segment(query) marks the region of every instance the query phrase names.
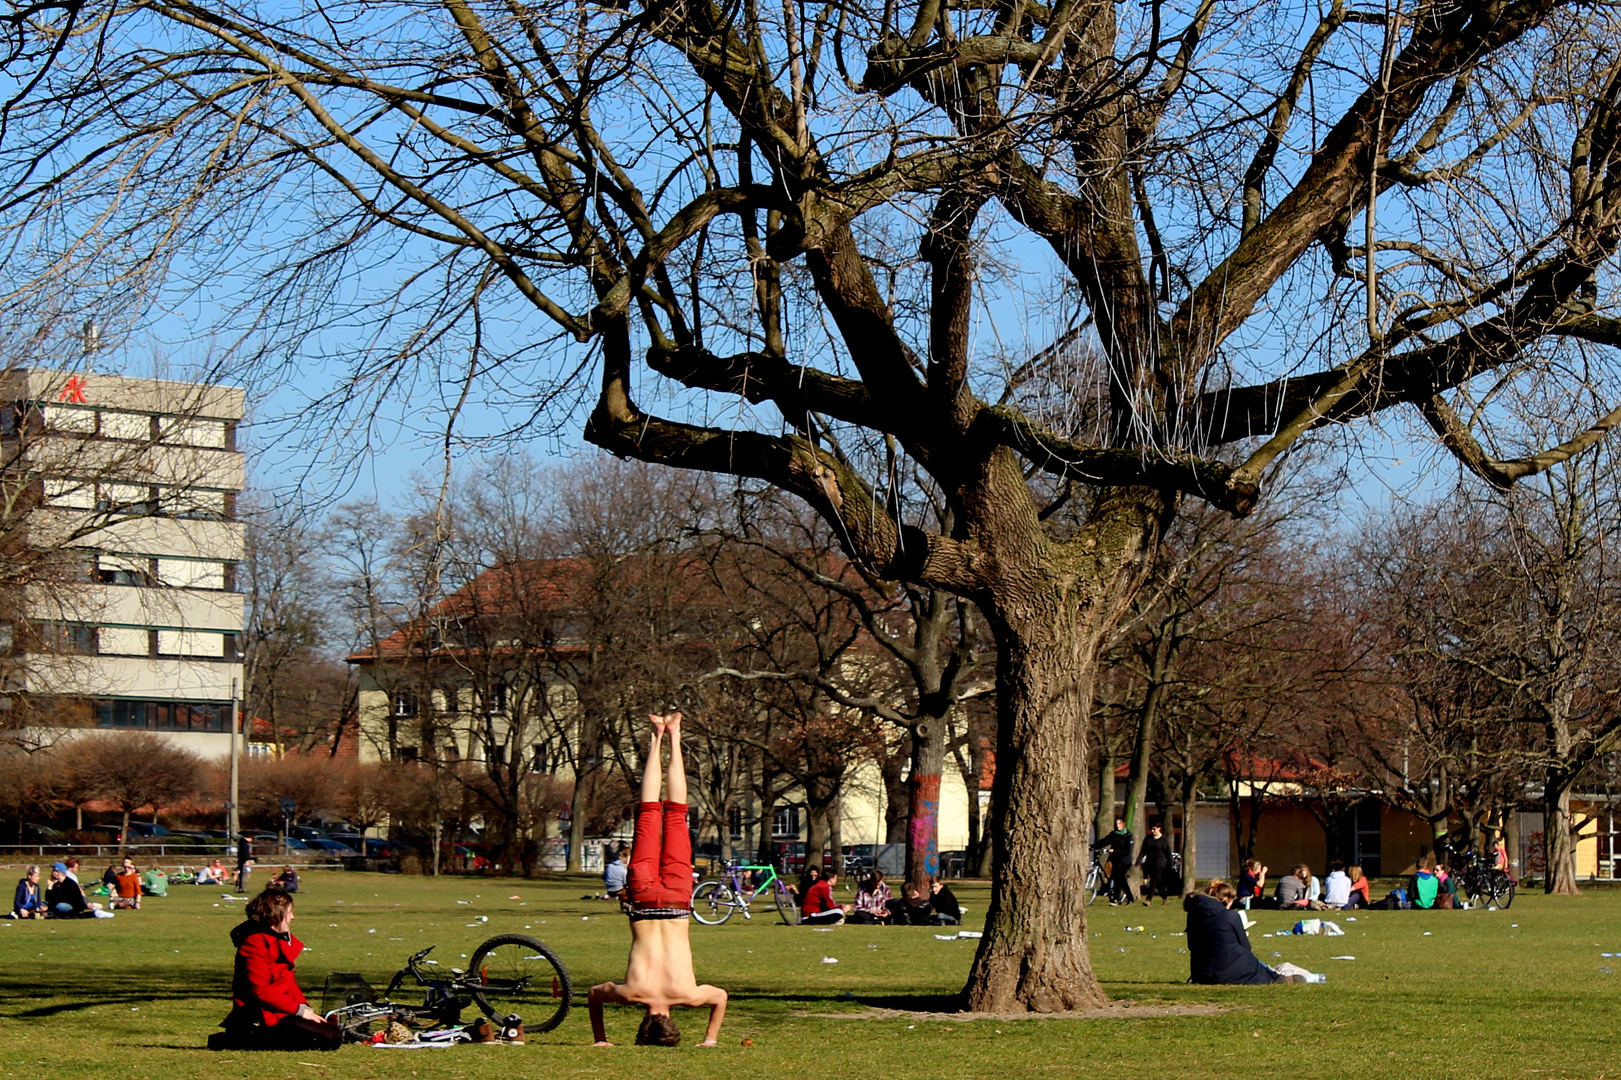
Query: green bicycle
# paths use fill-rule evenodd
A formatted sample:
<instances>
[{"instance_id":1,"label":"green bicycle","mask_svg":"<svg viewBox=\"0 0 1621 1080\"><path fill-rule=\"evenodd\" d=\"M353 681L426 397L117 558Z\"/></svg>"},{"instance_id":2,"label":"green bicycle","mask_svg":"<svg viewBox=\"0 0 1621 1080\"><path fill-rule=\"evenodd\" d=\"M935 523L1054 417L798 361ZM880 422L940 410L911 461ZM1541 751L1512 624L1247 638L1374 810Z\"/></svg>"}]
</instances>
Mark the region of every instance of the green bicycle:
<instances>
[{"instance_id":1,"label":"green bicycle","mask_svg":"<svg viewBox=\"0 0 1621 1080\"><path fill-rule=\"evenodd\" d=\"M752 918L750 904L769 890L779 914L786 925L798 925L800 912L793 894L773 866L725 862L723 879L708 879L700 882L694 889L692 897L692 916L703 925L721 925L739 911L746 920ZM756 883L751 887L743 883L744 873L754 873Z\"/></svg>"}]
</instances>

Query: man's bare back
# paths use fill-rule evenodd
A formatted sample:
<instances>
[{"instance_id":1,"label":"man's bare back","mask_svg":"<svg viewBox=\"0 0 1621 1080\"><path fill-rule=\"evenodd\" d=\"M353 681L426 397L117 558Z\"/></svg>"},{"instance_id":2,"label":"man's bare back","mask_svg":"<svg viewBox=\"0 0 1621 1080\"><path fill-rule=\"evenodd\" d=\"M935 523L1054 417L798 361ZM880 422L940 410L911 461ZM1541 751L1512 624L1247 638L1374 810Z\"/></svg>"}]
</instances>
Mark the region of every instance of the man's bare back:
<instances>
[{"instance_id":1,"label":"man's bare back","mask_svg":"<svg viewBox=\"0 0 1621 1080\"><path fill-rule=\"evenodd\" d=\"M711 1012L703 1046L715 1046L728 997L724 989L696 982L689 941L689 920L685 917L632 918L632 942L625 979L621 983L606 982L590 988L588 1004L596 1046L612 1046L606 1038L602 1006L607 1003L644 1005L650 1015L668 1016L671 1007L709 1007ZM671 735L668 804L686 804L686 782L679 741L680 713L651 717L654 729L643 778L642 805L658 802L660 744L663 735ZM637 844L650 843L652 838L642 836L639 819Z\"/></svg>"}]
</instances>

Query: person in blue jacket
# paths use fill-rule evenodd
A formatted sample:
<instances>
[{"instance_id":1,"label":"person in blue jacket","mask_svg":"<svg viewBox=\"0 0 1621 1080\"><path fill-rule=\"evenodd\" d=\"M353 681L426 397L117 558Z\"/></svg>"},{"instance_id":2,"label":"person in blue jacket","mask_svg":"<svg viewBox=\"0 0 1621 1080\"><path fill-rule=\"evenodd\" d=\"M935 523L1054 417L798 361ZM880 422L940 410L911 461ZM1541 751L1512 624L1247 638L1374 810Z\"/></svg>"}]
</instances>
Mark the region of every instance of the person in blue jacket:
<instances>
[{"instance_id":1,"label":"person in blue jacket","mask_svg":"<svg viewBox=\"0 0 1621 1080\"><path fill-rule=\"evenodd\" d=\"M1186 931L1190 960L1192 982L1202 984L1264 985L1279 981L1289 981L1287 977L1260 962L1253 952L1240 913L1232 908L1239 894L1231 883L1215 879L1202 892L1189 895L1183 903L1187 916Z\"/></svg>"}]
</instances>

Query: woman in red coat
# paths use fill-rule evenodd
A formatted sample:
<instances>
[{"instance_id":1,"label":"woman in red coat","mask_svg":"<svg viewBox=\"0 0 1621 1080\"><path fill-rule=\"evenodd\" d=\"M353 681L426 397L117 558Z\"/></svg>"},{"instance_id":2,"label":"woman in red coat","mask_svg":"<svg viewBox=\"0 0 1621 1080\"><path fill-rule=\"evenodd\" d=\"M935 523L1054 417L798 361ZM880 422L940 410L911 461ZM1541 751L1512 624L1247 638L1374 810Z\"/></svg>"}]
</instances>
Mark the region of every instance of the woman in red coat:
<instances>
[{"instance_id":1,"label":"woman in red coat","mask_svg":"<svg viewBox=\"0 0 1621 1080\"><path fill-rule=\"evenodd\" d=\"M337 1049L342 1041L341 1030L324 1020L310 1008L294 977L294 963L304 946L289 930L294 917L292 896L280 889L268 888L247 905L247 921L231 930L231 939L237 947L233 980L233 1011L221 1024L225 1034L209 1039L213 1048L310 1051Z\"/></svg>"}]
</instances>

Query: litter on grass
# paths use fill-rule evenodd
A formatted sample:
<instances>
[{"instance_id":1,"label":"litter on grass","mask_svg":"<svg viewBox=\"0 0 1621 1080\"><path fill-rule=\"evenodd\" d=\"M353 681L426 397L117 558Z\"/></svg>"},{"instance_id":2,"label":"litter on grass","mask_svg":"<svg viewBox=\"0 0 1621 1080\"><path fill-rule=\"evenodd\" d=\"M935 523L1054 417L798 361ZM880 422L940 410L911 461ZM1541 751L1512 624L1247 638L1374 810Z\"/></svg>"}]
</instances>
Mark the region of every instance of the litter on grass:
<instances>
[{"instance_id":1,"label":"litter on grass","mask_svg":"<svg viewBox=\"0 0 1621 1080\"><path fill-rule=\"evenodd\" d=\"M836 964L839 962L837 958L825 956L819 961L823 964Z\"/></svg>"},{"instance_id":2,"label":"litter on grass","mask_svg":"<svg viewBox=\"0 0 1621 1080\"><path fill-rule=\"evenodd\" d=\"M956 940L958 935L954 934L949 935L935 934L934 936L936 940L949 941Z\"/></svg>"},{"instance_id":3,"label":"litter on grass","mask_svg":"<svg viewBox=\"0 0 1621 1080\"><path fill-rule=\"evenodd\" d=\"M1353 961L1357 958L1352 955L1343 955L1337 956L1330 957L1331 960L1342 961Z\"/></svg>"},{"instance_id":4,"label":"litter on grass","mask_svg":"<svg viewBox=\"0 0 1621 1080\"><path fill-rule=\"evenodd\" d=\"M978 931L965 931L959 931L957 936L961 938L978 939L983 937L983 933Z\"/></svg>"}]
</instances>

